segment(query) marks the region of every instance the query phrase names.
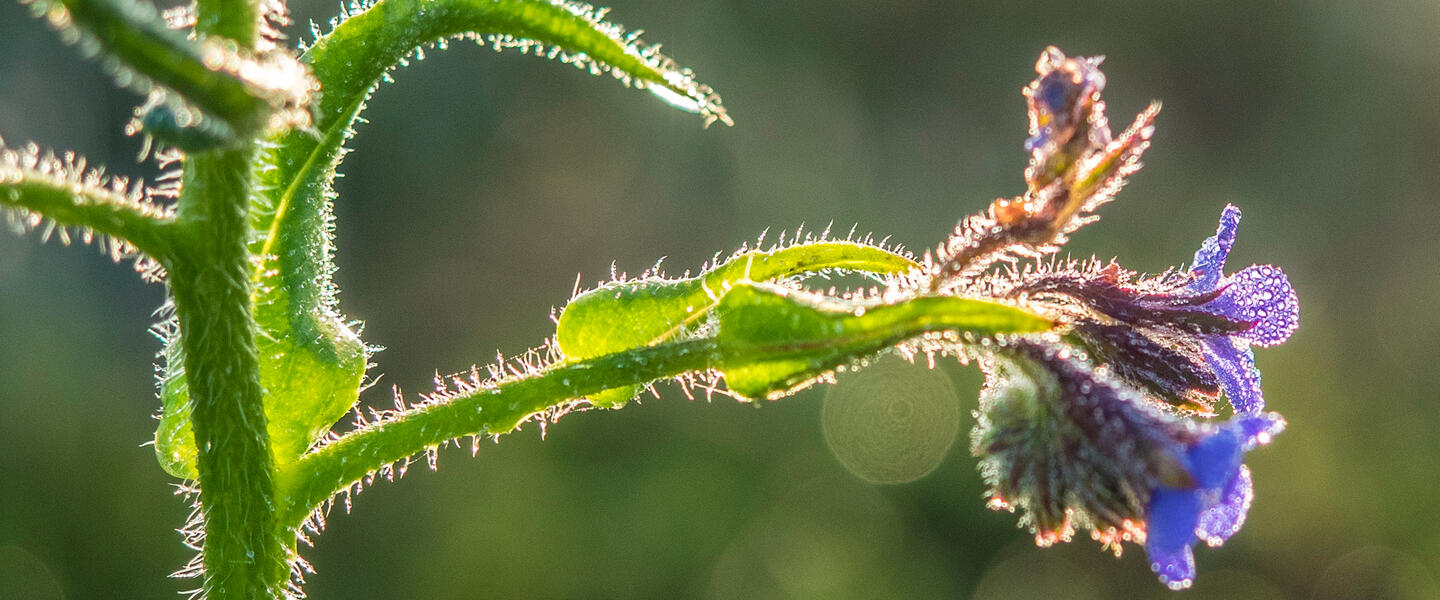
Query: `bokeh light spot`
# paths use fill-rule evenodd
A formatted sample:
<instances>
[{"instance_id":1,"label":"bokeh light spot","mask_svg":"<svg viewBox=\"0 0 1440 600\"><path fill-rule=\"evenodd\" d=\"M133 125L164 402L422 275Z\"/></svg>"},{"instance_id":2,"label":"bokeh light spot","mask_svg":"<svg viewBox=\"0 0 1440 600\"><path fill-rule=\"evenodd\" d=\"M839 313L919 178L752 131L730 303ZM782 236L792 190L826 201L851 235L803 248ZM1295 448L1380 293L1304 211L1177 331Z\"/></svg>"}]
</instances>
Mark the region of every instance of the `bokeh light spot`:
<instances>
[{"instance_id":1,"label":"bokeh light spot","mask_svg":"<svg viewBox=\"0 0 1440 600\"><path fill-rule=\"evenodd\" d=\"M892 358L877 361L866 369L839 377L840 383L827 389L821 419L826 443L838 461L857 477L873 483L905 483L926 475L939 465L955 441L959 428L960 416L957 392L946 373Z\"/></svg>"},{"instance_id":2,"label":"bokeh light spot","mask_svg":"<svg viewBox=\"0 0 1440 600\"><path fill-rule=\"evenodd\" d=\"M62 590L54 575L42 560L33 553L19 545L0 546L0 600L12 599L41 600L57 600L64 597Z\"/></svg>"}]
</instances>

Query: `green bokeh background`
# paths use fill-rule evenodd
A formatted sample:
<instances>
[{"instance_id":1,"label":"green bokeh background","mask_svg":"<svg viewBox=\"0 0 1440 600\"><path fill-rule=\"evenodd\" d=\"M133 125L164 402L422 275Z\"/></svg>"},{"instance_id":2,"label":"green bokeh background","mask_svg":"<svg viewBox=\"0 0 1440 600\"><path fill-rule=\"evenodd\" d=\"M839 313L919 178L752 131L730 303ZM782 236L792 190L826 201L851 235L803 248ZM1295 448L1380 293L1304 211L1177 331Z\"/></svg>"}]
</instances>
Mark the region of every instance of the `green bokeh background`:
<instances>
[{"instance_id":1,"label":"green bokeh background","mask_svg":"<svg viewBox=\"0 0 1440 600\"><path fill-rule=\"evenodd\" d=\"M1258 352L1269 405L1289 417L1290 430L1250 459L1258 494L1246 528L1221 550L1197 549L1201 577L1185 598L1440 598L1440 409L1435 371L1440 283L1440 6L1433 1L1343 2L809 2L623 0L613 4L615 21L641 29L720 92L738 125L701 130L699 120L613 82L528 56L458 44L398 73L375 97L338 186L338 259L343 311L364 322L384 379L361 400L388 407L390 385L427 392L432 377L535 345L553 331L549 310L566 300L578 275L587 286L617 270L637 273L661 258L677 273L770 230L858 226L918 250L940 241L957 218L1021 189L1025 119L1020 89L1045 44L1076 54L1105 54L1111 117L1121 124L1154 97L1166 103L1146 168L1068 249L1152 271L1187 260L1228 201L1246 211L1233 263L1275 262L1289 273L1302 301L1302 328L1286 345ZM945 366L960 392L963 433L937 470L915 483L874 486L848 473L826 447L819 420L823 389L757 408L724 399L690 401L674 387L620 412L577 414L479 448L443 451L438 475L418 466L398 484L379 484L357 497L350 516L338 508L308 557L318 569L305 589L315 598L1130 598L1175 598L1155 582L1138 547L1116 561L1087 540L1039 551L1010 515L986 510L965 435L979 380L972 367ZM174 532L188 513L147 446L155 410L152 361L159 344L145 331L163 292L89 249L0 234L0 598L170 597L190 583L165 578L190 556ZM119 133L137 97L111 84L12 0L0 0L0 132L9 141L75 149L118 173L148 174L132 162L139 143ZM297 23L329 19L335 4L311 0L294 6Z\"/></svg>"}]
</instances>

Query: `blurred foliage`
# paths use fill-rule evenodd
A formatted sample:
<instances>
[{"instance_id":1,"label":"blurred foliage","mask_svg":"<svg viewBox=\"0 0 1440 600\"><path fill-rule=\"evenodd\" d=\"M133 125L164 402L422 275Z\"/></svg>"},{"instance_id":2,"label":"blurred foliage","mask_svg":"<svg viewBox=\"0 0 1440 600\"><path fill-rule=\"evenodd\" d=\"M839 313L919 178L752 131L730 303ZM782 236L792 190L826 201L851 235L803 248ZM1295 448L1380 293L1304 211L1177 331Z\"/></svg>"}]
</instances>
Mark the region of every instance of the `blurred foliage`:
<instances>
[{"instance_id":1,"label":"blurred foliage","mask_svg":"<svg viewBox=\"0 0 1440 600\"><path fill-rule=\"evenodd\" d=\"M660 258L677 274L770 228L858 226L919 250L940 241L956 219L1022 187L1026 114L1019 91L1039 50L1052 43L1072 54L1105 54L1112 114L1133 114L1154 97L1166 103L1145 171L1069 247L1076 255L1103 248L1139 268L1162 269L1208 234L1226 201L1244 208L1247 230L1232 260L1282 265L1300 293L1303 325L1290 343L1260 355L1268 403L1291 421L1285 437L1252 459L1258 494L1246 528L1220 552L1198 551L1202 577L1186 598L1440 598L1440 483L1440 384L1430 360L1440 329L1440 171L1433 165L1440 132L1440 12L1431 0L1372 3L994 2L683 2L634 0L613 5L616 21L642 27L721 92L738 126L701 131L692 116L562 66L458 43L397 74L376 96L338 187L338 276L345 313L365 320L384 380L361 400L388 407L390 385L426 392L431 376L532 346L554 331L548 308L565 303L579 273L586 286L608 277L611 265L636 274ZM445 450L439 475L417 468L400 484L375 486L357 497L351 517L337 509L310 560L319 568L306 589L314 597L977 597L1173 597L1154 582L1137 547L1116 562L1086 539L1041 552L1009 516L984 509L973 461L959 444L930 476L901 486L871 485L848 473L825 446L820 423L821 389L756 409L719 397L708 405L662 385L661 396L610 414L578 414L482 448L477 458ZM0 234L0 571L0 597L167 597L180 587L163 577L189 557L174 532L187 511L143 444L154 430L153 339L144 331L163 293L92 252ZM73 148L119 172L146 173L132 162L140 144L119 132L138 96L117 89L14 2L0 2L0 130L9 142ZM972 367L945 366L960 392L964 436L979 380ZM295 3L296 23L328 20L335 3Z\"/></svg>"}]
</instances>

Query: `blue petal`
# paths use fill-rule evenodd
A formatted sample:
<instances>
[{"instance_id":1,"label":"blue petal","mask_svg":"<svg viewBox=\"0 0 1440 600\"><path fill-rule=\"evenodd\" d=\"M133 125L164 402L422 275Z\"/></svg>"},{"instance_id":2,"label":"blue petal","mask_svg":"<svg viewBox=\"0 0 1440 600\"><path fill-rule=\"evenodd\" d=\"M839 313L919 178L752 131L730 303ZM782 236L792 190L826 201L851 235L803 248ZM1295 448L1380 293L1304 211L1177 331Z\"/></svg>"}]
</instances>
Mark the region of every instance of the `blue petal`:
<instances>
[{"instance_id":1,"label":"blue petal","mask_svg":"<svg viewBox=\"0 0 1440 600\"><path fill-rule=\"evenodd\" d=\"M1152 570L1157 574L1161 582L1172 589L1183 589L1193 582L1196 570L1192 549L1194 543L1199 511L1198 498L1194 491L1162 487L1152 493L1147 516L1147 531L1146 550Z\"/></svg>"},{"instance_id":2,"label":"blue petal","mask_svg":"<svg viewBox=\"0 0 1440 600\"><path fill-rule=\"evenodd\" d=\"M1242 464L1226 487L1217 503L1207 508L1200 514L1196 534L1210 546L1219 546L1242 528L1253 499L1253 488L1250 471Z\"/></svg>"},{"instance_id":3,"label":"blue petal","mask_svg":"<svg viewBox=\"0 0 1440 600\"><path fill-rule=\"evenodd\" d=\"M1034 98L1049 112L1053 114L1068 113L1070 107L1067 98L1071 90L1077 87L1072 78L1072 74L1062 69L1057 69L1041 77Z\"/></svg>"},{"instance_id":4,"label":"blue petal","mask_svg":"<svg viewBox=\"0 0 1440 600\"><path fill-rule=\"evenodd\" d=\"M1247 341L1243 341L1238 344L1226 336L1210 336L1203 338L1202 346L1205 359L1217 377L1231 404L1237 414L1250 415L1258 415L1265 405L1260 385L1260 374L1254 363L1254 356Z\"/></svg>"},{"instance_id":5,"label":"blue petal","mask_svg":"<svg viewBox=\"0 0 1440 600\"><path fill-rule=\"evenodd\" d=\"M1234 243L1241 215L1238 207L1228 204L1222 213L1216 235L1206 239L1194 256L1192 272L1196 279L1187 286L1190 292L1201 292L1213 290L1219 285L1226 259Z\"/></svg>"},{"instance_id":6,"label":"blue petal","mask_svg":"<svg viewBox=\"0 0 1440 600\"><path fill-rule=\"evenodd\" d=\"M1150 549L1147 544L1147 553L1149 557L1152 571L1156 573L1161 583L1171 590L1180 590L1188 588L1192 585L1196 575L1196 567L1191 546L1185 545L1171 552L1158 553Z\"/></svg>"},{"instance_id":7,"label":"blue petal","mask_svg":"<svg viewBox=\"0 0 1440 600\"><path fill-rule=\"evenodd\" d=\"M1286 426L1286 421L1281 415L1272 412L1253 416L1238 417L1226 423L1225 427L1234 427L1241 439L1241 446L1243 450L1248 451L1260 445L1267 445L1272 438L1282 432Z\"/></svg>"},{"instance_id":8,"label":"blue petal","mask_svg":"<svg viewBox=\"0 0 1440 600\"><path fill-rule=\"evenodd\" d=\"M1270 265L1258 265L1248 267L1224 280L1224 290L1217 298L1205 304L1206 308L1232 319L1255 323L1251 328L1235 335L1261 347L1274 345L1284 342L1298 326L1299 313L1298 300L1294 290L1285 274L1279 269Z\"/></svg>"},{"instance_id":9,"label":"blue petal","mask_svg":"<svg viewBox=\"0 0 1440 600\"><path fill-rule=\"evenodd\" d=\"M1233 421L1220 427L1190 447L1187 452L1189 468L1197 493L1213 492L1217 497L1221 490L1230 484L1241 466L1244 440L1239 427L1232 426Z\"/></svg>"}]
</instances>

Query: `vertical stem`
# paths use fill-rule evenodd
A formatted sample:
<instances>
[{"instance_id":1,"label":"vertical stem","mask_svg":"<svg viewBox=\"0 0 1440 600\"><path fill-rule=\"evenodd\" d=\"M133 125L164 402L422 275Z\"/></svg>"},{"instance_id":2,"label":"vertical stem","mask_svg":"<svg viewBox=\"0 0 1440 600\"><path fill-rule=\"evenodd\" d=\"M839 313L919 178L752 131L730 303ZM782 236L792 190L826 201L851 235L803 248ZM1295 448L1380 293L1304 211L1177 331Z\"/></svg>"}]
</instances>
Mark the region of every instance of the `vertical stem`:
<instances>
[{"instance_id":1,"label":"vertical stem","mask_svg":"<svg viewBox=\"0 0 1440 600\"><path fill-rule=\"evenodd\" d=\"M177 220L187 231L192 250L171 269L171 280L185 353L185 368L192 406L191 420L198 451L198 468L206 536L203 549L205 593L209 600L279 598L288 574L285 544L276 523L274 467L266 426L251 303L248 210L255 180L252 168L256 154L255 144L248 143L238 149L197 155L187 161L183 194L177 207ZM254 49L261 19L260 0L196 0L196 33L233 39L241 49Z\"/></svg>"},{"instance_id":2,"label":"vertical stem","mask_svg":"<svg viewBox=\"0 0 1440 600\"><path fill-rule=\"evenodd\" d=\"M206 535L203 551L205 591L210 600L237 598L279 598L288 574L284 542L276 525L274 466L267 433L250 298L247 208L253 180L251 171L256 149L253 143L240 149L193 156L188 162L177 221L186 234L187 252L171 268L171 283L185 351L185 367L192 405L192 422L198 453L200 496Z\"/></svg>"}]
</instances>

